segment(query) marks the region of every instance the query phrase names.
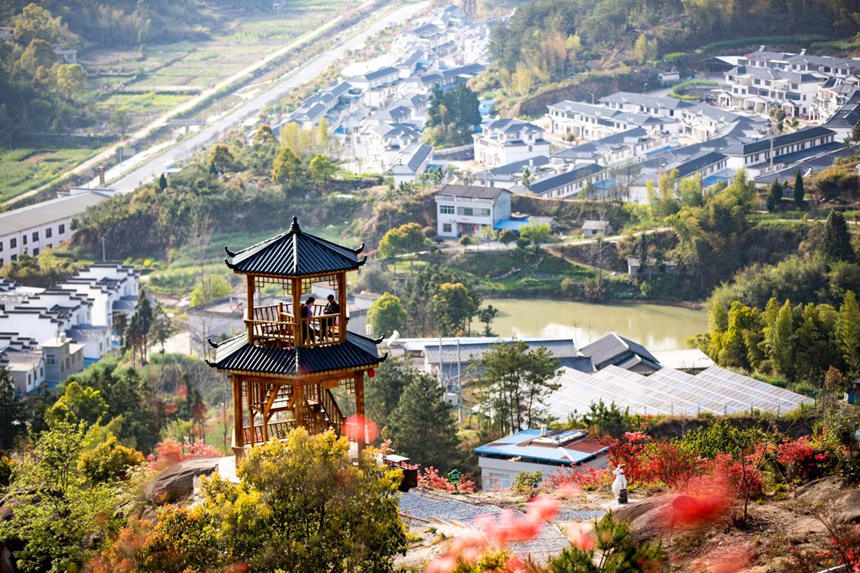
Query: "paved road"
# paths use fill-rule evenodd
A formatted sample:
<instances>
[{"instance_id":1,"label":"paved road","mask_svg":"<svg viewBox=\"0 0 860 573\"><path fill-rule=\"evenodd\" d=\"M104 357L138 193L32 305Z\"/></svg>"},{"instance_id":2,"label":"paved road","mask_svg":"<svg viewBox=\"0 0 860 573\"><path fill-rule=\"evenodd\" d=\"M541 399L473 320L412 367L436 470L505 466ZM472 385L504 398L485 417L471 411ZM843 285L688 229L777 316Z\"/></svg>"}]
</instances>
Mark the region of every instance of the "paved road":
<instances>
[{"instance_id":1,"label":"paved road","mask_svg":"<svg viewBox=\"0 0 860 573\"><path fill-rule=\"evenodd\" d=\"M118 173L118 169L112 169L109 174L108 186L121 193L125 193L133 190L142 183L150 182L166 170L169 165L186 158L217 139L229 130L256 115L263 109L295 89L305 84L324 72L328 67L351 50L361 47L367 39L380 32L389 26L409 19L429 5L429 0L421 0L398 9L380 18L371 27L279 78L276 84L257 95L202 129L191 137L165 152L155 155L129 173L110 180L110 176ZM94 187L99 182L95 181L89 184Z\"/></svg>"}]
</instances>

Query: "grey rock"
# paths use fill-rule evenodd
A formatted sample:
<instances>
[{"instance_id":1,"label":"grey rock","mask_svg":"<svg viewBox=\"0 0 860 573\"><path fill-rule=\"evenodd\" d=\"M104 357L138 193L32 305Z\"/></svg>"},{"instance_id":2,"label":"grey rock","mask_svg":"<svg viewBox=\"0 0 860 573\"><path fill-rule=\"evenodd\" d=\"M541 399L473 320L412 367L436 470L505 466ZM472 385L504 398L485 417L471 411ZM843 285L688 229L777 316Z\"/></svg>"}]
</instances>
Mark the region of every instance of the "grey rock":
<instances>
[{"instance_id":1,"label":"grey rock","mask_svg":"<svg viewBox=\"0 0 860 573\"><path fill-rule=\"evenodd\" d=\"M214 473L218 469L220 457L198 457L184 460L166 469L153 480L146 488L145 493L147 500L154 504L170 503L188 496L194 492L194 482L197 477Z\"/></svg>"}]
</instances>

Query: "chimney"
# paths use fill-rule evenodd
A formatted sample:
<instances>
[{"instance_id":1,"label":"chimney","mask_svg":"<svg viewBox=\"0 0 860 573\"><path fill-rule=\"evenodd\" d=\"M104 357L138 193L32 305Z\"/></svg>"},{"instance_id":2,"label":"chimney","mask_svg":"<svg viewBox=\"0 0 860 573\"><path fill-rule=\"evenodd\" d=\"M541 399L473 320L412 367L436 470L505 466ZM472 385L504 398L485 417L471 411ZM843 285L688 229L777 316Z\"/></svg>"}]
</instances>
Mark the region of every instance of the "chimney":
<instances>
[{"instance_id":1,"label":"chimney","mask_svg":"<svg viewBox=\"0 0 860 573\"><path fill-rule=\"evenodd\" d=\"M800 55L803 56L805 55L807 50L805 49L807 48L803 48L802 50L801 48Z\"/></svg>"},{"instance_id":2,"label":"chimney","mask_svg":"<svg viewBox=\"0 0 860 573\"><path fill-rule=\"evenodd\" d=\"M547 434L547 425L545 424L541 424L540 427L540 435L541 437L545 437Z\"/></svg>"},{"instance_id":3,"label":"chimney","mask_svg":"<svg viewBox=\"0 0 860 573\"><path fill-rule=\"evenodd\" d=\"M99 167L99 181L101 186L105 186L105 169L103 166Z\"/></svg>"}]
</instances>

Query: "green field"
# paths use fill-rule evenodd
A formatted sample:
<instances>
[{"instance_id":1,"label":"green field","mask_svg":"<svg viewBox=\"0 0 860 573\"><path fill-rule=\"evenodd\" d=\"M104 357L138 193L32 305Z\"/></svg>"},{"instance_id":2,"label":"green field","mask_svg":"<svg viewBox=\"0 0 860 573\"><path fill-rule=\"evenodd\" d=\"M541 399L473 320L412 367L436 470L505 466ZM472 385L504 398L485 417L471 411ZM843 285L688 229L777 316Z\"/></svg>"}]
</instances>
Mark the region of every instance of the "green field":
<instances>
[{"instance_id":1,"label":"green field","mask_svg":"<svg viewBox=\"0 0 860 573\"><path fill-rule=\"evenodd\" d=\"M28 148L0 149L0 201L5 201L53 180L64 172L99 152L101 148L78 147L76 148Z\"/></svg>"}]
</instances>

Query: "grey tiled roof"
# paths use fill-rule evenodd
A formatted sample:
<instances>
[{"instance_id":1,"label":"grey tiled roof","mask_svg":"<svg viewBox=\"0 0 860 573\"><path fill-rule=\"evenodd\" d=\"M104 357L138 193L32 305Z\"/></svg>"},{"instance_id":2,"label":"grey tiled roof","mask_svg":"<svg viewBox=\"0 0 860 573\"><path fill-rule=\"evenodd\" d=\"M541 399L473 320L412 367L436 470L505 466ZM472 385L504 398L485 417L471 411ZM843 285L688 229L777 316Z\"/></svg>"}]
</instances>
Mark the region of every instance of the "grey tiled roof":
<instances>
[{"instance_id":1,"label":"grey tiled roof","mask_svg":"<svg viewBox=\"0 0 860 573\"><path fill-rule=\"evenodd\" d=\"M292 349L285 349L260 346L249 343L245 333L218 344L215 353L215 361L208 364L221 370L280 375L310 374L356 367L373 367L385 359L379 357L375 340L348 331L345 343L330 346Z\"/></svg>"},{"instance_id":2,"label":"grey tiled roof","mask_svg":"<svg viewBox=\"0 0 860 573\"><path fill-rule=\"evenodd\" d=\"M357 249L350 249L313 235L302 232L295 216L290 229L286 232L234 253L226 249L232 260L225 260L228 267L240 273L282 276L305 276L323 273L356 269L365 262L366 257L359 258L358 254L363 249L363 245Z\"/></svg>"}]
</instances>

